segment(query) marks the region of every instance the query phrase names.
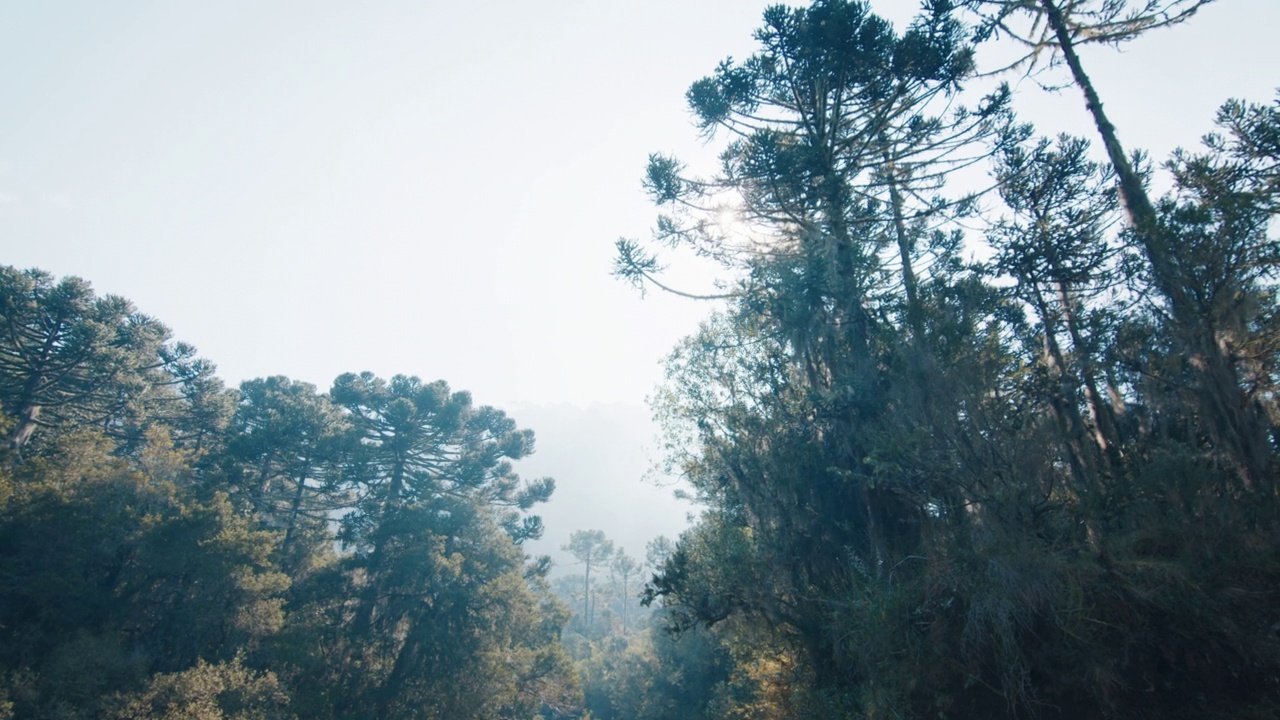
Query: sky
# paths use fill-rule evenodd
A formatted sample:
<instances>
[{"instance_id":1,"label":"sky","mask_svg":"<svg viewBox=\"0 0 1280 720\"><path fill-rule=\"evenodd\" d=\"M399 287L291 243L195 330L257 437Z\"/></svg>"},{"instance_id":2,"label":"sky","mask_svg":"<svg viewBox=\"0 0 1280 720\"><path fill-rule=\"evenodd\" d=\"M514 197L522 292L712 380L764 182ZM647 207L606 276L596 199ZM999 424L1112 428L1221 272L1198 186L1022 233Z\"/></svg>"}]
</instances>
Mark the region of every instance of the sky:
<instances>
[{"instance_id":1,"label":"sky","mask_svg":"<svg viewBox=\"0 0 1280 720\"><path fill-rule=\"evenodd\" d=\"M347 370L439 378L509 412L540 435L528 473L556 475L561 490L544 512L549 535L537 549L551 553L577 528L603 528L640 557L645 538L680 532L689 508L640 478L657 452L644 400L661 379L661 358L709 312L708 305L655 293L643 297L609 275L615 238L648 236L655 215L639 184L648 153L658 151L704 162L716 153L699 139L683 100L684 90L726 56L746 57L765 2L754 0L544 0L540 2L135 1L0 2L0 263L84 277L101 293L123 294L217 364L227 384L278 373L325 387ZM1219 0L1183 26L1150 34L1122 49L1088 48L1083 58L1123 139L1161 159L1176 146L1194 146L1225 98L1269 102L1280 83L1280 1ZM1077 91L1050 92L1024 80L1015 106L1044 133L1093 134ZM910 17L913 3L881 0L872 7L899 23ZM701 271L685 274L694 287L709 280Z\"/></svg>"}]
</instances>

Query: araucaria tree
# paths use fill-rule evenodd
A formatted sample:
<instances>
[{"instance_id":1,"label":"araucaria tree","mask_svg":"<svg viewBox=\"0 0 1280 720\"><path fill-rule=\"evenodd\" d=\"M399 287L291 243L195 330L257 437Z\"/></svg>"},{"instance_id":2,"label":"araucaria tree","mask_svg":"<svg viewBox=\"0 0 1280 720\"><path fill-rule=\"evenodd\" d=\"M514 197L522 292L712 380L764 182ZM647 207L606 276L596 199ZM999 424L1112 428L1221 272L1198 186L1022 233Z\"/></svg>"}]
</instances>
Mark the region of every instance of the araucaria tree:
<instances>
[{"instance_id":1,"label":"araucaria tree","mask_svg":"<svg viewBox=\"0 0 1280 720\"><path fill-rule=\"evenodd\" d=\"M757 53L691 85L687 97L701 131L724 141L719 174L689 178L676 158L652 156L644 183L659 207L657 244L683 245L724 265L723 309L674 351L655 408L668 428L670 459L709 508L700 525L682 538L647 591L674 627L706 626L733 657L734 669L713 696L726 713L775 717L1201 716L1214 713L1264 715L1277 706L1277 642L1263 631L1280 619L1263 597L1276 579L1276 371L1275 220L1278 116L1275 107L1228 103L1204 153L1178 153L1167 165L1175 190L1154 202L1109 125L1073 50L1078 43L1123 41L1190 16L1200 2L933 2L901 35L859 2L819 0L807 7L766 10ZM962 18L979 19L978 39L1007 33L1024 14L1040 35L1024 36L1030 57L1063 57L1102 131L1102 163L1079 138L1037 139L1011 116L1012 97L1004 88L965 107L962 85L976 70ZM616 273L635 284L663 287L658 254L635 240L619 240ZM996 188L979 203L954 188L955 169L985 164ZM982 262L964 258L965 243L986 246Z\"/></svg>"},{"instance_id":2,"label":"araucaria tree","mask_svg":"<svg viewBox=\"0 0 1280 720\"><path fill-rule=\"evenodd\" d=\"M1225 258L1258 245L1256 234L1229 238L1215 230L1220 245L1209 249L1202 240L1195 249L1186 248L1187 228L1180 227L1170 204L1153 202L1137 167L1127 152L1079 55L1079 47L1099 43L1115 45L1134 40L1146 32L1184 22L1213 0L1090 0L1086 2L985 0L966 0L960 3L978 17L978 36L1009 37L1028 48L1021 63L1032 63L1048 55L1050 64L1066 64L1073 84L1080 90L1117 179L1116 186L1133 235L1147 262L1148 280L1170 321L1166 326L1177 343L1174 350L1189 359L1188 389L1196 395L1204 431L1210 434L1222 460L1232 465L1241 484L1247 486L1266 481L1275 471L1268 457L1267 438L1273 423L1248 396L1237 391L1246 383L1235 350L1239 313L1208 306L1200 290L1209 286L1231 286L1230 292L1249 294L1259 266L1252 257L1245 268L1229 261L1213 269L1224 274L1212 279L1199 274L1205 263L1218 264L1202 256L1205 252ZM1248 148L1237 145L1235 162L1274 163L1275 149L1265 145ZM1255 131L1266 127L1265 111L1255 110ZM1187 191L1187 172L1177 172L1182 190ZM1244 187L1221 191L1247 193ZM1232 106L1239 112L1244 106L1237 102Z\"/></svg>"},{"instance_id":3,"label":"araucaria tree","mask_svg":"<svg viewBox=\"0 0 1280 720\"><path fill-rule=\"evenodd\" d=\"M343 636L338 652L312 692L334 706L337 716L359 716L373 707L379 717L415 717L425 703L434 705L439 718L510 711L511 695L495 691L494 683L510 684L511 672L533 684L563 670L545 645L556 640L545 626L524 627L503 608L536 605L541 579L526 580L519 543L541 534L540 520L523 512L550 496L554 483L548 478L524 484L510 464L532 452L533 436L496 408L474 406L468 393L451 391L446 382L425 383L415 377L395 376L389 381L367 373L343 375L336 380L329 397L344 409L357 437L345 463L342 483L356 496L351 510L342 519L341 541L355 552L343 561L344 601L329 598L311 610L324 620L314 630L321 638ZM503 658L491 656L488 649L507 651Z\"/></svg>"},{"instance_id":4,"label":"araucaria tree","mask_svg":"<svg viewBox=\"0 0 1280 720\"><path fill-rule=\"evenodd\" d=\"M594 593L591 582L592 570L606 566L614 551L613 542L607 539L602 530L579 530L572 533L570 540L562 549L571 553L577 561L582 564L584 569L583 586L583 608L581 616L581 623L584 633L589 633L592 626L593 616L593 597Z\"/></svg>"},{"instance_id":5,"label":"araucaria tree","mask_svg":"<svg viewBox=\"0 0 1280 720\"><path fill-rule=\"evenodd\" d=\"M495 408L473 406L469 394L407 376L343 375L328 394L281 376L245 381L237 393L226 391L208 363L121 297L97 297L80 278L55 279L43 272L0 268L0 429L6 441L0 468L0 718L384 718L457 718L574 717L583 703L579 684L559 639L570 613L551 594L544 576L549 560L530 561L519 545L542 530L531 508L551 495L552 480L521 481L511 463L533 452L533 435Z\"/></svg>"},{"instance_id":6,"label":"araucaria tree","mask_svg":"<svg viewBox=\"0 0 1280 720\"><path fill-rule=\"evenodd\" d=\"M74 276L55 282L51 275L37 270L21 271L11 267L0 267L0 315L6 322L0 329L0 405L15 420L4 439L6 452L17 454L33 437L37 430L73 421L100 424L109 429L159 380L155 373L164 364L160 353L170 334L163 325L137 311L129 301L117 296L96 297L88 283Z\"/></svg>"}]
</instances>

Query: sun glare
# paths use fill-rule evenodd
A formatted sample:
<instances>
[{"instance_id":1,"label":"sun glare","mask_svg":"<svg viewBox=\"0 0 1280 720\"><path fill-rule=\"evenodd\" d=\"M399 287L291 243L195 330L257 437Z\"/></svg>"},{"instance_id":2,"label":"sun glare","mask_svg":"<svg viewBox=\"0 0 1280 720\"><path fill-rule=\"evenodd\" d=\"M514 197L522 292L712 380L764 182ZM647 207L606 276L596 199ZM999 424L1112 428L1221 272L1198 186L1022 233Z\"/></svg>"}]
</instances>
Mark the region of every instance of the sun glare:
<instances>
[{"instance_id":1,"label":"sun glare","mask_svg":"<svg viewBox=\"0 0 1280 720\"><path fill-rule=\"evenodd\" d=\"M716 224L722 234L727 236L741 231L741 215L737 208L731 206L726 204L718 207L716 213Z\"/></svg>"}]
</instances>

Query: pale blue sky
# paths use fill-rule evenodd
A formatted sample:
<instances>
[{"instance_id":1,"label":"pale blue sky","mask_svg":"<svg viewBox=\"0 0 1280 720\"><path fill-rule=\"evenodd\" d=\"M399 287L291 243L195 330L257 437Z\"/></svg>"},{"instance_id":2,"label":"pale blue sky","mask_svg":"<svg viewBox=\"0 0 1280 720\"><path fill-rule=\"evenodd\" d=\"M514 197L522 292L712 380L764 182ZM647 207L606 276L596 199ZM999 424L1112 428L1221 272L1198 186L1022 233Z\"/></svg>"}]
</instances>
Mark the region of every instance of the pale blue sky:
<instances>
[{"instance_id":1,"label":"pale blue sky","mask_svg":"<svg viewBox=\"0 0 1280 720\"><path fill-rule=\"evenodd\" d=\"M736 2L695 10L680 2L410 3L308 2L10 3L0 19L0 194L0 238L7 263L85 276L99 289L129 296L218 363L228 381L281 372L325 385L340 372L358 369L446 378L488 402L638 402L657 378L656 360L704 311L696 305L659 298L644 303L608 275L614 237L645 233L651 216L638 185L648 151L697 147L683 108L683 88L726 53L746 48L763 3Z\"/></svg>"},{"instance_id":2,"label":"pale blue sky","mask_svg":"<svg viewBox=\"0 0 1280 720\"><path fill-rule=\"evenodd\" d=\"M707 311L697 303L653 295L644 300L608 275L614 238L646 236L654 216L638 183L651 150L706 157L684 108L683 90L727 55L746 56L764 3L754 0L471 2L76 2L0 2L0 263L86 277L100 291L126 295L219 365L227 382L281 373L326 387L342 371L406 372L471 390L482 403L640 404L660 377L659 360ZM1177 144L1192 145L1209 127L1214 108L1229 96L1267 102L1280 82L1280 1L1221 0L1183 27L1152 34L1118 52L1094 47L1084 57L1123 139L1162 157ZM1056 98L1028 85L1017 104L1045 132L1091 133L1078 94L1069 89ZM640 518L665 513L658 532L681 526L671 502L622 494L626 505L598 512ZM897 19L908 17L915 4L896 1L872 4ZM649 442L630 422L623 447ZM640 469L596 482L635 483Z\"/></svg>"},{"instance_id":3,"label":"pale blue sky","mask_svg":"<svg viewBox=\"0 0 1280 720\"><path fill-rule=\"evenodd\" d=\"M325 385L338 373L359 368L446 378L488 402L639 402L658 378L656 361L706 310L696 304L655 296L644 302L608 276L613 238L646 235L653 216L638 186L646 155L655 149L696 155L700 149L683 104L683 90L725 56L747 54L763 1L378 3L320 2L6 2L0 13L0 262L86 276L101 291L124 294L217 362L229 382L279 372ZM1218 102L1234 94L1265 101L1280 80L1280 1L1223 0L1183 27L1142 38L1121 56L1105 49L1086 58L1123 136L1162 152L1200 136ZM1052 99L1030 87L1020 104L1042 114L1042 129L1080 128L1083 112L1074 91ZM908 3L877 3L903 14Z\"/></svg>"}]
</instances>

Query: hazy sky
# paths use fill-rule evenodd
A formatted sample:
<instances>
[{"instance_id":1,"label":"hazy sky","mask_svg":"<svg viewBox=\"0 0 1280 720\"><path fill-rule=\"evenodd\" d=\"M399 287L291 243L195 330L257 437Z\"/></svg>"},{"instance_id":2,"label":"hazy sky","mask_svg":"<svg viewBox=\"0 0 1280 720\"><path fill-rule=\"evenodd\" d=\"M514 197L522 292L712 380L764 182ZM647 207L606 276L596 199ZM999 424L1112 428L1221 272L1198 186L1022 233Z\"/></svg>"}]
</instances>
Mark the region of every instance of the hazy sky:
<instances>
[{"instance_id":1,"label":"hazy sky","mask_svg":"<svg viewBox=\"0 0 1280 720\"><path fill-rule=\"evenodd\" d=\"M638 185L648 152L706 155L684 107L683 90L727 55L746 56L765 1L749 0L473 2L182 2L0 1L0 263L83 276L101 292L124 294L218 364L226 382L280 373L325 387L341 372L408 373L471 390L478 401L505 407L566 403L583 411L594 402L638 407L660 377L659 360L708 310L697 303L651 294L646 300L609 276L613 239L646 236L654 215ZM1268 102L1280 82L1280 1L1221 0L1184 26L1150 35L1118 52L1094 47L1084 57L1122 137L1161 158L1176 145L1194 145L1228 96ZM663 490L634 496L639 470L566 468L568 475L619 489L596 527L624 514L666 533L683 524ZM1090 132L1079 96L1070 88L1056 98L1025 82L1017 105L1046 132ZM608 441L637 458L649 432L627 420ZM567 462L596 455L562 437L551 447L542 451ZM915 4L886 0L872 5L900 21Z\"/></svg>"}]
</instances>

